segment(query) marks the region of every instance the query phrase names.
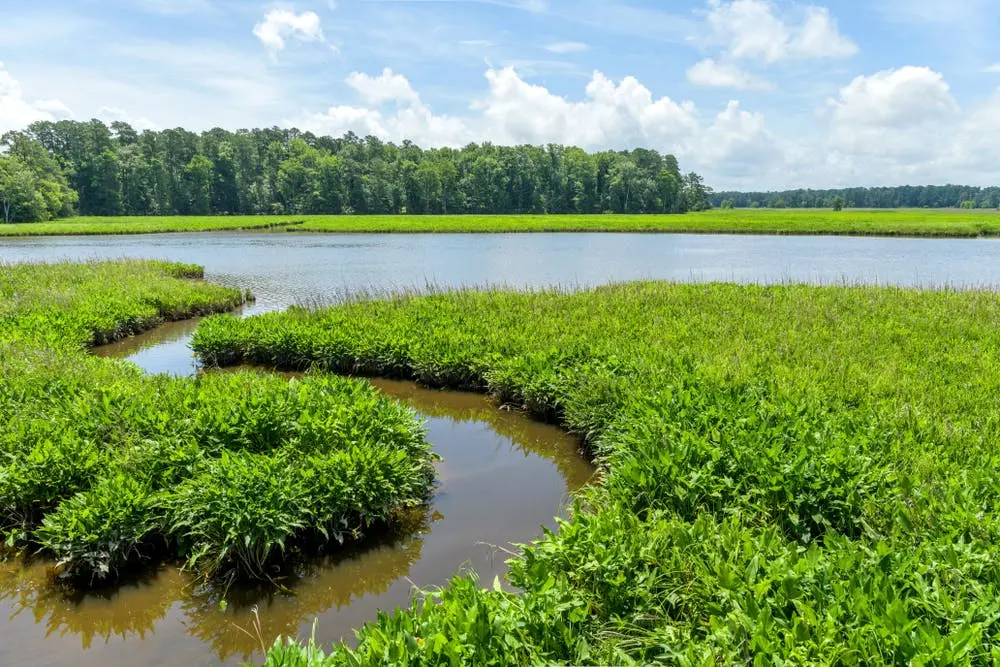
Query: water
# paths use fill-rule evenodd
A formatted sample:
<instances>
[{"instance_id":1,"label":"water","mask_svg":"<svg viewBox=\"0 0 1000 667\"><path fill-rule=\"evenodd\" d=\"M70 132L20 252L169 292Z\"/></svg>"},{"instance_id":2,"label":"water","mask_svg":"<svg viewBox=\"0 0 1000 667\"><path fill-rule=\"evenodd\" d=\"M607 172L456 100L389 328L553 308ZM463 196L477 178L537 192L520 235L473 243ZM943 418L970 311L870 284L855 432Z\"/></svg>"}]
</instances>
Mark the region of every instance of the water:
<instances>
[{"instance_id":1,"label":"water","mask_svg":"<svg viewBox=\"0 0 1000 667\"><path fill-rule=\"evenodd\" d=\"M205 265L209 280L252 289L259 299L250 312L283 308L289 303L322 300L343 289L413 287L431 283L444 287L499 283L515 286L582 285L648 278L676 280L762 282L805 281L815 283L860 282L911 285L951 283L959 285L1000 284L1000 239L917 239L832 237L676 235L662 234L331 235L273 232L123 236L119 237L50 237L0 240L0 262L129 257L163 258Z\"/></svg>"},{"instance_id":2,"label":"water","mask_svg":"<svg viewBox=\"0 0 1000 667\"><path fill-rule=\"evenodd\" d=\"M256 642L239 628L248 628L250 607L258 604L265 638L281 633L306 637L317 617L317 638L323 643L350 636L351 629L374 617L377 610L407 603L412 585L440 585L465 564L479 571L487 582L504 572L502 560L485 545L531 540L559 512L569 492L586 483L593 471L576 452L578 443L559 431L500 408L481 396L423 390L409 383L377 382L382 391L407 402L428 418L429 439L445 458L439 469L441 485L428 515L413 517L410 527L338 558L302 563L284 591L229 591L226 610L220 608L220 590L202 589L174 567L166 566L108 591L70 595L51 582L48 563L0 565L0 619L0 665L163 666L237 664L255 650ZM493 284L586 286L633 279L760 282L865 283L913 285L1000 285L1000 239L971 240L613 234L448 235L310 235L279 232L14 239L0 241L0 262L133 257L162 258L205 265L208 280L252 290L258 298L247 314L329 299L331 295L352 290ZM181 322L98 351L104 356L125 356L150 372L189 374L197 370L187 345L197 322Z\"/></svg>"},{"instance_id":3,"label":"water","mask_svg":"<svg viewBox=\"0 0 1000 667\"><path fill-rule=\"evenodd\" d=\"M263 635L268 644L278 635L308 637L316 620L316 638L324 643L353 638L353 629L374 618L379 610L408 605L414 584L422 588L443 585L457 570L473 568L488 584L505 573L504 556L493 548L532 539L560 510L570 493L587 484L594 470L578 453L579 442L558 429L503 409L481 395L427 390L410 383L377 380L373 383L387 394L412 406L428 420L428 438L444 460L438 467L439 484L429 512L415 514L402 529L343 553L298 564L293 575L281 583L287 588L232 589L225 594L226 608L221 608L222 590L199 587L198 582L169 564L111 589L83 594L66 591L52 578L49 562L0 564L0 620L0 656L0 665L106 667L185 667L197 665L239 664L255 655L259 642L244 631L250 629L251 609L258 606ZM143 340L155 343L155 335Z\"/></svg>"}]
</instances>

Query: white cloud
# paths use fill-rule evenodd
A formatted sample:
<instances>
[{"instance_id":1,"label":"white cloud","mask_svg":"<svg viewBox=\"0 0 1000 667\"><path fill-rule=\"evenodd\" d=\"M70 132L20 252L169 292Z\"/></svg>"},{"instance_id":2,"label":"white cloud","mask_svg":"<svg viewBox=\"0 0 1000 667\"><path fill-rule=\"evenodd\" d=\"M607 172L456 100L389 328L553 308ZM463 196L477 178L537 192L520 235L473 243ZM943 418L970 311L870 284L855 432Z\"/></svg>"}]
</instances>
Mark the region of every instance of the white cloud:
<instances>
[{"instance_id":1,"label":"white cloud","mask_svg":"<svg viewBox=\"0 0 1000 667\"><path fill-rule=\"evenodd\" d=\"M990 73L1000 73L1000 63L997 63L985 68L985 72Z\"/></svg>"},{"instance_id":2,"label":"white cloud","mask_svg":"<svg viewBox=\"0 0 1000 667\"><path fill-rule=\"evenodd\" d=\"M717 177L743 179L759 177L761 171L780 165L784 162L783 148L767 130L764 115L743 110L738 101L730 101L726 109L717 115L713 122L702 134L697 142L697 153L691 157L701 170L710 169Z\"/></svg>"},{"instance_id":3,"label":"white cloud","mask_svg":"<svg viewBox=\"0 0 1000 667\"><path fill-rule=\"evenodd\" d=\"M590 47L585 43L573 41L566 41L562 42L557 42L549 44L545 47L549 52L566 55L567 54L579 53L587 51Z\"/></svg>"},{"instance_id":4,"label":"white cloud","mask_svg":"<svg viewBox=\"0 0 1000 667\"><path fill-rule=\"evenodd\" d=\"M283 9L275 9L267 13L263 21L254 26L253 33L271 53L275 54L285 48L287 38L294 38L305 42L318 41L324 41L320 18L315 12L308 11L297 14L291 11Z\"/></svg>"},{"instance_id":5,"label":"white cloud","mask_svg":"<svg viewBox=\"0 0 1000 667\"><path fill-rule=\"evenodd\" d=\"M883 128L908 127L938 120L958 111L958 106L943 76L927 67L908 66L897 69L884 70L870 76L859 76L841 90L838 98L831 102L835 109L835 118L840 124L863 125Z\"/></svg>"},{"instance_id":6,"label":"white cloud","mask_svg":"<svg viewBox=\"0 0 1000 667\"><path fill-rule=\"evenodd\" d=\"M687 77L690 82L701 86L731 88L741 90L773 90L773 84L766 80L748 73L734 63L718 62L710 57L697 63L687 70Z\"/></svg>"},{"instance_id":7,"label":"white cloud","mask_svg":"<svg viewBox=\"0 0 1000 667\"><path fill-rule=\"evenodd\" d=\"M491 141L502 144L543 144L552 142L580 146L590 150L647 147L676 154L692 166L734 178L759 174L762 160L780 160L780 151L772 136L766 131L763 116L743 110L737 102L732 102L708 123L702 123L695 104L656 96L632 76L616 82L595 71L581 100L572 100L525 81L516 70L509 68L486 70L487 93L471 105L469 113L459 116L434 114L403 76L387 70L377 77L356 73L347 78L367 106L335 106L323 113L308 114L286 123L315 132L338 135L351 131L363 136L369 134L397 142L407 138L423 146L460 146L472 141ZM376 106L392 100L398 104L391 113Z\"/></svg>"},{"instance_id":8,"label":"white cloud","mask_svg":"<svg viewBox=\"0 0 1000 667\"><path fill-rule=\"evenodd\" d=\"M592 148L647 145L673 150L698 129L695 106L689 102L678 103L668 97L654 99L652 93L634 77L627 77L618 84L596 71L586 88L586 99L574 103L540 86L527 83L511 68L486 71L490 94L473 106L481 112L491 135L506 143L544 143L550 141Z\"/></svg>"},{"instance_id":9,"label":"white cloud","mask_svg":"<svg viewBox=\"0 0 1000 667\"><path fill-rule=\"evenodd\" d=\"M859 50L858 46L851 40L840 34L836 21L832 17L828 9L817 7L808 7L805 21L798 29L788 46L789 53L792 57L821 59L825 58L834 59L842 59L851 57L857 54Z\"/></svg>"},{"instance_id":10,"label":"white cloud","mask_svg":"<svg viewBox=\"0 0 1000 667\"><path fill-rule=\"evenodd\" d=\"M419 98L406 77L394 73L391 68L387 68L379 75L373 77L363 73L355 72L349 75L346 81L348 85L356 91L366 103L377 105L390 101L399 103L418 102Z\"/></svg>"},{"instance_id":11,"label":"white cloud","mask_svg":"<svg viewBox=\"0 0 1000 667\"><path fill-rule=\"evenodd\" d=\"M857 45L839 32L838 26L827 9L819 7L807 7L804 19L798 23L789 22L776 14L774 5L768 0L710 0L709 23L714 33L715 40L725 45L725 57L735 60L750 60L770 64L792 59L836 59L850 57L858 52Z\"/></svg>"},{"instance_id":12,"label":"white cloud","mask_svg":"<svg viewBox=\"0 0 1000 667\"><path fill-rule=\"evenodd\" d=\"M30 102L24 97L20 84L4 67L0 61L0 134L13 130L22 129L31 123L44 120L56 120L73 116L69 108L58 99L40 100Z\"/></svg>"},{"instance_id":13,"label":"white cloud","mask_svg":"<svg viewBox=\"0 0 1000 667\"><path fill-rule=\"evenodd\" d=\"M826 149L833 163L840 172L831 174L830 178L841 179L848 173L859 181L872 183L941 182L952 179L969 157L958 155L966 150L956 145L955 136L962 121L961 111L943 75L927 67L908 66L858 77L841 89L837 97L829 102L832 113L830 133Z\"/></svg>"}]
</instances>

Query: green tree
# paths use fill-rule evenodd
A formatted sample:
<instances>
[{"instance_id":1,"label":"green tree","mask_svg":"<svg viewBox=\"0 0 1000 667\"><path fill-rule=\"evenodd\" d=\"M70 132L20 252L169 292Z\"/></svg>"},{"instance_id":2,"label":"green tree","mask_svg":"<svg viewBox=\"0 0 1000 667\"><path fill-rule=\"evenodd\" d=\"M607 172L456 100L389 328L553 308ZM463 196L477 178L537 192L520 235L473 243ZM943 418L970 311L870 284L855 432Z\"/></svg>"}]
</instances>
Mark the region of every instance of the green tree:
<instances>
[{"instance_id":1,"label":"green tree","mask_svg":"<svg viewBox=\"0 0 1000 667\"><path fill-rule=\"evenodd\" d=\"M183 184L187 204L185 213L197 215L207 215L211 213L213 170L214 166L208 158L202 155L194 155L183 171Z\"/></svg>"}]
</instances>

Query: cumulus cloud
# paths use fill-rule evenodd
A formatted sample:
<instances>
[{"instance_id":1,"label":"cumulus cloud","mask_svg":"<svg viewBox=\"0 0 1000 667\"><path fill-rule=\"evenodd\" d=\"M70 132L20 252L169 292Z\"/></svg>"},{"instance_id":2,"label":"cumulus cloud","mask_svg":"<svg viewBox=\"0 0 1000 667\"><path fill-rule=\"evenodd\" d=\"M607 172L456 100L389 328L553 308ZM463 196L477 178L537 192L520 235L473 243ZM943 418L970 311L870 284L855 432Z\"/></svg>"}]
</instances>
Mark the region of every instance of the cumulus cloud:
<instances>
[{"instance_id":1,"label":"cumulus cloud","mask_svg":"<svg viewBox=\"0 0 1000 667\"><path fill-rule=\"evenodd\" d=\"M829 101L832 114L827 148L828 156L843 173L833 176L841 179L845 173L858 180L901 183L916 180L935 182L951 179L965 161L956 145L955 136L963 121L960 108L943 76L928 67L907 66L857 77L841 89L837 97Z\"/></svg>"},{"instance_id":2,"label":"cumulus cloud","mask_svg":"<svg viewBox=\"0 0 1000 667\"><path fill-rule=\"evenodd\" d=\"M24 97L20 84L4 67L0 61L0 134L12 130L22 129L33 122L45 120L57 120L72 117L72 112L64 103L57 99L29 101Z\"/></svg>"},{"instance_id":3,"label":"cumulus cloud","mask_svg":"<svg viewBox=\"0 0 1000 667\"><path fill-rule=\"evenodd\" d=\"M876 127L908 127L939 119L958 110L958 106L943 76L927 67L908 66L897 69L884 70L870 76L859 76L841 90L839 96L831 102L835 109L835 117L840 123L869 125Z\"/></svg>"},{"instance_id":4,"label":"cumulus cloud","mask_svg":"<svg viewBox=\"0 0 1000 667\"><path fill-rule=\"evenodd\" d=\"M750 74L733 62L719 62L712 58L708 58L697 63L686 71L687 77L690 82L701 86L731 88L741 90L772 90L774 85L765 79Z\"/></svg>"},{"instance_id":5,"label":"cumulus cloud","mask_svg":"<svg viewBox=\"0 0 1000 667\"><path fill-rule=\"evenodd\" d=\"M802 22L790 22L776 14L774 5L768 0L711 0L708 19L717 40L726 44L726 56L738 60L756 60L767 64L796 59L836 59L850 57L858 52L857 45L842 34L828 9L820 7L808 7Z\"/></svg>"},{"instance_id":6,"label":"cumulus cloud","mask_svg":"<svg viewBox=\"0 0 1000 667\"><path fill-rule=\"evenodd\" d=\"M293 38L306 42L317 41L324 41L320 18L315 12L307 11L297 14L291 11L283 9L276 9L268 12L262 21L254 27L253 33L273 55L285 49L286 39Z\"/></svg>"},{"instance_id":7,"label":"cumulus cloud","mask_svg":"<svg viewBox=\"0 0 1000 667\"><path fill-rule=\"evenodd\" d=\"M472 141L491 141L504 144L543 144L552 142L580 146L591 150L647 147L677 154L693 167L706 167L709 174L717 172L737 177L742 169L747 175L760 173L761 160L780 159L780 151L773 137L765 129L764 116L743 110L735 100L708 122L703 123L694 103L656 96L633 76L616 82L595 71L580 100L570 99L528 82L514 68L488 69L485 74L488 90L471 104L469 113L459 116L437 114L421 99L404 76L387 69L375 77L355 72L346 80L367 106L335 106L322 113L313 113L287 122L318 133L371 135L398 142L408 138L424 146L460 146ZM383 108L387 102L395 102L395 107Z\"/></svg>"},{"instance_id":8,"label":"cumulus cloud","mask_svg":"<svg viewBox=\"0 0 1000 667\"><path fill-rule=\"evenodd\" d=\"M832 17L828 9L819 7L808 7L805 21L793 33L793 37L787 46L790 57L808 59L843 59L852 57L859 52L859 47L851 40L840 33L836 22Z\"/></svg>"},{"instance_id":9,"label":"cumulus cloud","mask_svg":"<svg viewBox=\"0 0 1000 667\"><path fill-rule=\"evenodd\" d=\"M714 187L753 189L945 182L985 183L1000 179L996 156L1000 151L1000 93L967 111L960 108L943 76L930 68L910 66L862 75L846 83L824 109L826 120L813 121L818 132L806 135L774 136L764 116L733 99L722 110L699 110L694 103L656 95L633 76L615 81L596 71L579 97L560 95L526 80L513 67L485 71L486 89L462 115L438 114L424 101L405 76L387 69L378 75L352 74L347 80L362 102L357 106L340 106L286 121L313 132L338 135L348 131L399 142L407 138L425 146L460 146L470 142L491 141L502 144L570 144L593 150L646 147L676 154L687 168L702 172Z\"/></svg>"},{"instance_id":10,"label":"cumulus cloud","mask_svg":"<svg viewBox=\"0 0 1000 667\"><path fill-rule=\"evenodd\" d=\"M354 72L346 80L347 84L357 92L363 101L370 104L379 105L389 101L400 103L408 103L419 102L419 98L406 77L395 73L389 68L385 68L381 74L373 77L364 73Z\"/></svg>"},{"instance_id":11,"label":"cumulus cloud","mask_svg":"<svg viewBox=\"0 0 1000 667\"><path fill-rule=\"evenodd\" d=\"M708 23L712 33L711 42L724 47L718 57L705 59L690 68L687 73L689 81L700 86L764 90L773 88L767 80L747 72L739 63L752 62L762 66L793 60L839 59L851 57L858 52L857 44L841 34L835 20L827 8L808 6L797 20L789 20L777 14L775 6L768 0L709 0Z\"/></svg>"}]
</instances>

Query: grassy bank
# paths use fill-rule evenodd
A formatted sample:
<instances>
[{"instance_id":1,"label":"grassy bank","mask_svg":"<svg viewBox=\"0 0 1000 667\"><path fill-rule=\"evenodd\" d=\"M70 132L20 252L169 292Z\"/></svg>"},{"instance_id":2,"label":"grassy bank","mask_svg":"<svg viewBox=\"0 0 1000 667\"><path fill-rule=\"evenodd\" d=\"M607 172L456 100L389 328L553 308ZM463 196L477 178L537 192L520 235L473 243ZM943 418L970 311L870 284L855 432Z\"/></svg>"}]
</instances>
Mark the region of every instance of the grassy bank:
<instances>
[{"instance_id":1,"label":"grassy bank","mask_svg":"<svg viewBox=\"0 0 1000 667\"><path fill-rule=\"evenodd\" d=\"M270 576L295 549L358 537L373 524L392 520L396 510L424 501L432 479L431 452L413 412L381 396L369 385L331 377L308 377L295 382L251 372L199 378L148 377L132 364L90 357L85 348L151 328L162 321L232 309L246 298L238 291L190 280L201 276L201 267L153 262L0 266L0 529L8 546L43 551L56 557L67 574L86 582L108 578L153 559L180 559L210 575Z\"/></svg>"},{"instance_id":2,"label":"grassy bank","mask_svg":"<svg viewBox=\"0 0 1000 667\"><path fill-rule=\"evenodd\" d=\"M67 235L128 235L158 233L262 230L283 228L300 224L302 218L294 216L180 216L138 217L78 217L39 223L0 224L0 237L48 236Z\"/></svg>"},{"instance_id":3,"label":"grassy bank","mask_svg":"<svg viewBox=\"0 0 1000 667\"><path fill-rule=\"evenodd\" d=\"M525 592L514 596L464 577L407 610L386 614L360 631L357 649L280 643L270 652L268 665L297 666L379 664L718 664L985 664L1000 658L1000 457L995 444L1000 436L1000 300L995 293L840 287L637 284L574 293L467 292L352 303L313 313L300 310L239 320L223 316L204 321L196 335L196 348L207 361L223 364L250 362L290 369L316 367L351 373L412 377L434 385L479 389L553 419L584 436L604 468L604 483L588 492L572 517L512 561L510 580Z\"/></svg>"},{"instance_id":4,"label":"grassy bank","mask_svg":"<svg viewBox=\"0 0 1000 667\"><path fill-rule=\"evenodd\" d=\"M838 212L826 210L718 210L680 215L564 215L360 216L185 217L167 218L77 218L49 223L0 225L0 236L96 234L128 234L165 232L219 231L245 229L274 229L278 231L326 233L504 233L527 232L640 232L663 233L790 234L953 237L1000 236L1000 214L996 211L935 210L850 210Z\"/></svg>"}]
</instances>

